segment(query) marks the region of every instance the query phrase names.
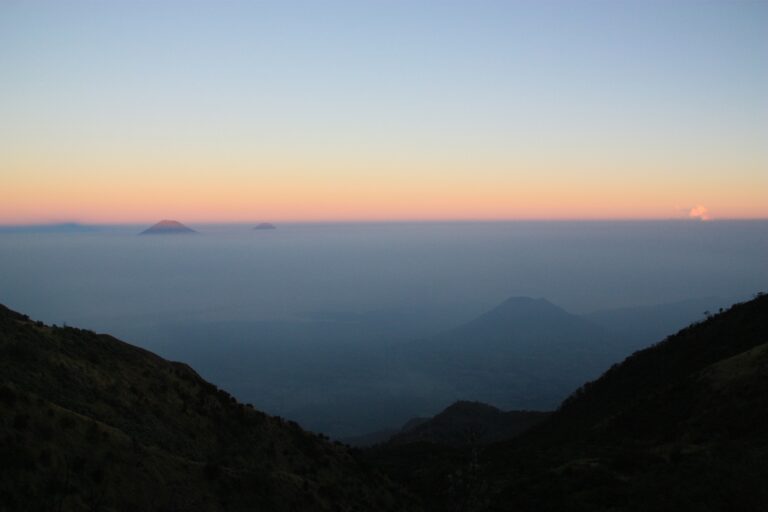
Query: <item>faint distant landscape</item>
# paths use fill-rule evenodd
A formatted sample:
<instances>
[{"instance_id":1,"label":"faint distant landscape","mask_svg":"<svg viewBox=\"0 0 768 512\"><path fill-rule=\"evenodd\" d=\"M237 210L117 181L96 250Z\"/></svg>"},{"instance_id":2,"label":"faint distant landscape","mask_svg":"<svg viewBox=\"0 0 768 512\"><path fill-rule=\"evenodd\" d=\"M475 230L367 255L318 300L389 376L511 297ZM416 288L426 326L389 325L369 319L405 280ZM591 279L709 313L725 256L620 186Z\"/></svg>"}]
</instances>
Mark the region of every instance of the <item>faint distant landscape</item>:
<instances>
[{"instance_id":1,"label":"faint distant landscape","mask_svg":"<svg viewBox=\"0 0 768 512\"><path fill-rule=\"evenodd\" d=\"M452 1L144 1L38 0L0 3L0 512L767 512L768 504L768 303L768 3L751 0L607 1L578 0Z\"/></svg>"},{"instance_id":2,"label":"faint distant landscape","mask_svg":"<svg viewBox=\"0 0 768 512\"><path fill-rule=\"evenodd\" d=\"M768 221L670 222L535 222L284 225L263 238L249 225L188 225L199 237L136 237L146 226L99 226L5 227L0 234L0 302L51 323L76 325L110 333L166 356L192 364L202 375L263 410L297 420L306 427L341 439L399 427L410 418L433 415L456 400L479 400L501 408L550 410L585 380L593 379L616 361L690 323L767 287Z\"/></svg>"}]
</instances>

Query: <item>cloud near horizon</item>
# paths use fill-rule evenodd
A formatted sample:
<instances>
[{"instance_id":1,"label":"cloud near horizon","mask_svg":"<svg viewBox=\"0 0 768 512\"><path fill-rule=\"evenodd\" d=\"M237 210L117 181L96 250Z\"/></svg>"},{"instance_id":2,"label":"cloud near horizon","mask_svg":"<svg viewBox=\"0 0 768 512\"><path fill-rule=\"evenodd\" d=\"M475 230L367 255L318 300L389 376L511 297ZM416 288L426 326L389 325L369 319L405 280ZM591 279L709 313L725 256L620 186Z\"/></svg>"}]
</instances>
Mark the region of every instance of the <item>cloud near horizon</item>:
<instances>
[{"instance_id":1,"label":"cloud near horizon","mask_svg":"<svg viewBox=\"0 0 768 512\"><path fill-rule=\"evenodd\" d=\"M704 221L713 220L709 213L707 208L701 205L699 205L690 209L688 213L689 218L698 219Z\"/></svg>"}]
</instances>

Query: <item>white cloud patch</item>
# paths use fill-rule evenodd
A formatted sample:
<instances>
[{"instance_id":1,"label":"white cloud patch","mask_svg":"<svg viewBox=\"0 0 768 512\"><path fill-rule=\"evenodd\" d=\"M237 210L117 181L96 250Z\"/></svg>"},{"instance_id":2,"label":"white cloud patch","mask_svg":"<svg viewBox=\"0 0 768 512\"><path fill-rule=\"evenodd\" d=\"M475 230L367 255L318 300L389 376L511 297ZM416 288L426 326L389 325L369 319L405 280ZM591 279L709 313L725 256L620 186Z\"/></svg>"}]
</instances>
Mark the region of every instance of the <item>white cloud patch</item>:
<instances>
[{"instance_id":1,"label":"white cloud patch","mask_svg":"<svg viewBox=\"0 0 768 512\"><path fill-rule=\"evenodd\" d=\"M704 221L711 220L712 218L708 211L706 207L699 205L690 209L688 213L688 217L694 219L698 219Z\"/></svg>"}]
</instances>

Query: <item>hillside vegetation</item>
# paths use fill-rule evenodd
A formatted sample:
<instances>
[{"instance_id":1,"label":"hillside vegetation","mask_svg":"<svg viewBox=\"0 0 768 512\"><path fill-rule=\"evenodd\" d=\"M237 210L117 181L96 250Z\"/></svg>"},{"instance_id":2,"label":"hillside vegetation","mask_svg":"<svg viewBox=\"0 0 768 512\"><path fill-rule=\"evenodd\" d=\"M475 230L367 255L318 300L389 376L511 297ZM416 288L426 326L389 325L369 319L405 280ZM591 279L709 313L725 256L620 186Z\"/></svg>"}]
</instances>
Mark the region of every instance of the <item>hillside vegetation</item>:
<instances>
[{"instance_id":1,"label":"hillside vegetation","mask_svg":"<svg viewBox=\"0 0 768 512\"><path fill-rule=\"evenodd\" d=\"M615 365L594 381L583 385L551 415L527 412L505 413L478 402L458 402L432 419L413 422L391 441L360 453L305 431L292 422L262 414L201 379L192 369L109 337L74 328L47 326L0 306L0 510L191 510L317 510L537 511L763 511L768 500L768 344L768 297L763 295L688 327ZM453 350L466 350L457 342Z\"/></svg>"},{"instance_id":2,"label":"hillside vegetation","mask_svg":"<svg viewBox=\"0 0 768 512\"><path fill-rule=\"evenodd\" d=\"M388 440L388 445L424 442L454 446L477 446L512 438L544 420L551 413L535 411L502 411L495 407L480 402L458 401L433 417L425 420L409 422L403 429Z\"/></svg>"},{"instance_id":3,"label":"hillside vegetation","mask_svg":"<svg viewBox=\"0 0 768 512\"><path fill-rule=\"evenodd\" d=\"M396 485L356 461L347 448L301 429L297 424L266 415L236 401L233 397L200 378L192 369L107 336L75 328L47 326L0 306L0 511L56 510L195 511L236 510L410 510L410 502Z\"/></svg>"},{"instance_id":4,"label":"hillside vegetation","mask_svg":"<svg viewBox=\"0 0 768 512\"><path fill-rule=\"evenodd\" d=\"M396 479L409 484L430 510L543 511L763 511L768 500L768 403L768 297L760 296L685 329L646 350L637 352L593 382L580 387L552 416L519 437L478 449L426 443L380 447L368 452L371 463L383 468Z\"/></svg>"}]
</instances>

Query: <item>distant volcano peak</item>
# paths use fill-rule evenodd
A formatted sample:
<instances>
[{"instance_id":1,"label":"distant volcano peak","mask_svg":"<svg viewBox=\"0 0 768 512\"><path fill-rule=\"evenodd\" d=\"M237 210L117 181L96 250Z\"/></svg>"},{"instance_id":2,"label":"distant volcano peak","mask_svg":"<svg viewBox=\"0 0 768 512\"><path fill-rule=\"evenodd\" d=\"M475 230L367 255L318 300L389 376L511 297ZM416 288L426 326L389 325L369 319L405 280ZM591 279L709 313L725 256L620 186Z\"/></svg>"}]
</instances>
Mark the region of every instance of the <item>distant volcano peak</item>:
<instances>
[{"instance_id":1,"label":"distant volcano peak","mask_svg":"<svg viewBox=\"0 0 768 512\"><path fill-rule=\"evenodd\" d=\"M169 220L165 219L155 224L141 233L142 234L184 234L197 233L196 231L175 220Z\"/></svg>"},{"instance_id":2,"label":"distant volcano peak","mask_svg":"<svg viewBox=\"0 0 768 512\"><path fill-rule=\"evenodd\" d=\"M526 317L532 314L547 315L569 315L564 310L545 299L520 296L515 296L507 299L488 313Z\"/></svg>"}]
</instances>

